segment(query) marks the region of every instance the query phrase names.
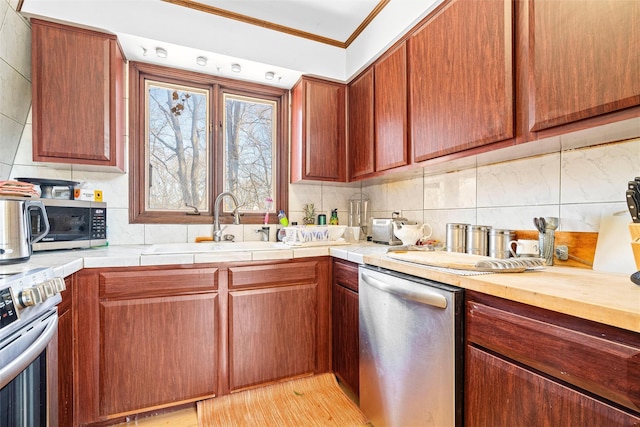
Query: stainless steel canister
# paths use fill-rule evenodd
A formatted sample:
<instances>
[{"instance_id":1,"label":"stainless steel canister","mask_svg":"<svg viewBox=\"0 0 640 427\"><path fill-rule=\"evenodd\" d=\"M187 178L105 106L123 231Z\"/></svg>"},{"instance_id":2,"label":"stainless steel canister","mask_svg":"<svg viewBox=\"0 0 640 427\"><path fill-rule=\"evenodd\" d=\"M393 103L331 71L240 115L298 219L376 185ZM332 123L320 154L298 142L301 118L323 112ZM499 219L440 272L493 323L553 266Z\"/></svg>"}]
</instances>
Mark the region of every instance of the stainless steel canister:
<instances>
[{"instance_id":1,"label":"stainless steel canister","mask_svg":"<svg viewBox=\"0 0 640 427\"><path fill-rule=\"evenodd\" d=\"M489 250L488 255L491 257L503 259L509 258L511 254L509 246L509 242L515 240L515 230L497 229L489 229Z\"/></svg>"},{"instance_id":2,"label":"stainless steel canister","mask_svg":"<svg viewBox=\"0 0 640 427\"><path fill-rule=\"evenodd\" d=\"M467 227L466 240L466 252L470 254L481 255L487 256L488 252L488 233L491 228L492 227L480 225L471 225Z\"/></svg>"},{"instance_id":3,"label":"stainless steel canister","mask_svg":"<svg viewBox=\"0 0 640 427\"><path fill-rule=\"evenodd\" d=\"M451 252L459 252L463 253L466 252L466 230L469 224L453 223L446 223L446 251Z\"/></svg>"}]
</instances>

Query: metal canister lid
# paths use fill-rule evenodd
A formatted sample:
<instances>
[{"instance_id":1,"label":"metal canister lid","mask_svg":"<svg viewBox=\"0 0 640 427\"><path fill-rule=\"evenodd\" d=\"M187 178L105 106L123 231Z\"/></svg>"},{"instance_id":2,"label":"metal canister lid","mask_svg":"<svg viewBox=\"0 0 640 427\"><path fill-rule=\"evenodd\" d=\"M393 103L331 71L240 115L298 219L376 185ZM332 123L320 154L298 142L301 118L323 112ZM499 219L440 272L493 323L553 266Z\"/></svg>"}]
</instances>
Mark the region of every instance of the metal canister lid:
<instances>
[{"instance_id":1,"label":"metal canister lid","mask_svg":"<svg viewBox=\"0 0 640 427\"><path fill-rule=\"evenodd\" d=\"M459 229L457 228L463 229L469 226L471 224L459 223L447 223L446 225L447 229Z\"/></svg>"},{"instance_id":2,"label":"metal canister lid","mask_svg":"<svg viewBox=\"0 0 640 427\"><path fill-rule=\"evenodd\" d=\"M515 235L515 231L514 230L502 229L495 229L491 228L489 231L489 234L492 235Z\"/></svg>"}]
</instances>

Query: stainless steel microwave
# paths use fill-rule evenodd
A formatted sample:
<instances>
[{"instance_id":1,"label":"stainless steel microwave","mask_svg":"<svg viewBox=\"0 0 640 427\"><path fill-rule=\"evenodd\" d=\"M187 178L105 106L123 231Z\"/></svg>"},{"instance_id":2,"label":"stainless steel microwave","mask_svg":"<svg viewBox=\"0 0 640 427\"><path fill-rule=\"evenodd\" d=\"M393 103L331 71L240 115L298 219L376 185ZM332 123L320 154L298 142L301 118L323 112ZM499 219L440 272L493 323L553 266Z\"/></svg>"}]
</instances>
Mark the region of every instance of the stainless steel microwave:
<instances>
[{"instance_id":1,"label":"stainless steel microwave","mask_svg":"<svg viewBox=\"0 0 640 427\"><path fill-rule=\"evenodd\" d=\"M62 249L86 248L105 245L107 241L107 206L105 202L95 202L75 200L51 199L40 199L45 206L50 228L50 232L38 242L33 244L33 251L40 251ZM39 212L34 210L31 214L31 221L32 233L38 233L44 226L44 219Z\"/></svg>"}]
</instances>

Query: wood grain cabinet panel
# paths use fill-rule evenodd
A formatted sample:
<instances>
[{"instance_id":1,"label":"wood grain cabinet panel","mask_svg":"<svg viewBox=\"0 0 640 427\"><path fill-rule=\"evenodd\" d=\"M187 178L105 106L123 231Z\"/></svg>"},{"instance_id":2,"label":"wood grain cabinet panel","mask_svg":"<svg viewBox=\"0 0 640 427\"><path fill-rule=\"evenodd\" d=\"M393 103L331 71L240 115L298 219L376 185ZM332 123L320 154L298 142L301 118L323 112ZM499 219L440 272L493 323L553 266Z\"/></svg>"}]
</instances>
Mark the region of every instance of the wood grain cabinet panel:
<instances>
[{"instance_id":1,"label":"wood grain cabinet panel","mask_svg":"<svg viewBox=\"0 0 640 427\"><path fill-rule=\"evenodd\" d=\"M240 291L231 291L229 297L229 384L232 391L299 375L310 374L316 371L317 331L316 327L317 293L317 284Z\"/></svg>"},{"instance_id":2,"label":"wood grain cabinet panel","mask_svg":"<svg viewBox=\"0 0 640 427\"><path fill-rule=\"evenodd\" d=\"M130 300L100 301L101 340L102 346L100 365L100 414L107 417L215 395L217 382L217 359L216 355L217 341L216 301L217 295L211 294L135 299Z\"/></svg>"},{"instance_id":3,"label":"wood grain cabinet panel","mask_svg":"<svg viewBox=\"0 0 640 427\"><path fill-rule=\"evenodd\" d=\"M74 344L72 298L74 282L74 276L72 275L65 278L65 282L66 290L61 293L62 301L58 306L58 313L59 317L58 322L58 426L74 426L73 407L74 355Z\"/></svg>"},{"instance_id":4,"label":"wood grain cabinet panel","mask_svg":"<svg viewBox=\"0 0 640 427\"><path fill-rule=\"evenodd\" d=\"M333 259L332 313L332 345L333 353L332 364L334 373L355 395L359 397L359 309L358 288L357 284L358 278L358 268L357 264L343 260Z\"/></svg>"},{"instance_id":5,"label":"wood grain cabinet panel","mask_svg":"<svg viewBox=\"0 0 640 427\"><path fill-rule=\"evenodd\" d=\"M291 182L310 180L346 182L346 85L308 77L302 77L292 90Z\"/></svg>"},{"instance_id":6,"label":"wood grain cabinet panel","mask_svg":"<svg viewBox=\"0 0 640 427\"><path fill-rule=\"evenodd\" d=\"M124 104L125 100L124 77L124 60L115 36L38 20L32 18L32 82L33 114L33 161L79 164L112 167L124 172Z\"/></svg>"},{"instance_id":7,"label":"wood grain cabinet panel","mask_svg":"<svg viewBox=\"0 0 640 427\"><path fill-rule=\"evenodd\" d=\"M452 0L433 15L407 40L409 100L409 114L410 142L413 148L412 161L418 162L511 138L514 134L512 43L512 2L508 0L484 0L476 1Z\"/></svg>"},{"instance_id":8,"label":"wood grain cabinet panel","mask_svg":"<svg viewBox=\"0 0 640 427\"><path fill-rule=\"evenodd\" d=\"M476 348L470 347L466 353L466 370L467 386L465 390L465 427L510 427L515 425L524 426L587 426L591 427L636 426L640 423L640 417L625 412L611 405L598 400L586 394L581 393L517 365Z\"/></svg>"},{"instance_id":9,"label":"wood grain cabinet panel","mask_svg":"<svg viewBox=\"0 0 640 427\"><path fill-rule=\"evenodd\" d=\"M351 180L363 177L376 171L375 170L374 128L374 68L369 68L364 73L349 84L348 91L348 133L349 147L348 151L349 161L349 175Z\"/></svg>"},{"instance_id":10,"label":"wood grain cabinet panel","mask_svg":"<svg viewBox=\"0 0 640 427\"><path fill-rule=\"evenodd\" d=\"M471 426L510 426L516 419L520 425L555 425L632 426L640 422L640 336L632 332L489 296L467 291L465 330L466 339L465 382L465 424Z\"/></svg>"},{"instance_id":11,"label":"wood grain cabinet panel","mask_svg":"<svg viewBox=\"0 0 640 427\"><path fill-rule=\"evenodd\" d=\"M404 43L388 53L375 64L375 83L374 87L375 101L375 166L377 172L405 165L409 162L407 139L407 91L406 44Z\"/></svg>"},{"instance_id":12,"label":"wood grain cabinet panel","mask_svg":"<svg viewBox=\"0 0 640 427\"><path fill-rule=\"evenodd\" d=\"M74 290L75 330L79 331L75 345L77 373L74 392L76 422L80 425L103 425L107 420L122 421L124 416L177 405L214 396L218 388L220 311L217 268L135 267L136 268L85 269L78 272Z\"/></svg>"},{"instance_id":13,"label":"wood grain cabinet panel","mask_svg":"<svg viewBox=\"0 0 640 427\"><path fill-rule=\"evenodd\" d=\"M528 0L528 20L521 27L528 37L528 63L530 100L529 130L536 131L619 110L640 105L640 80L638 76L640 68L640 2L633 0L563 0Z\"/></svg>"},{"instance_id":14,"label":"wood grain cabinet panel","mask_svg":"<svg viewBox=\"0 0 640 427\"><path fill-rule=\"evenodd\" d=\"M231 392L296 376L327 372L331 370L331 346L330 313L331 309L330 266L328 257L283 261L267 264L238 265L229 267L228 320L229 388Z\"/></svg>"}]
</instances>

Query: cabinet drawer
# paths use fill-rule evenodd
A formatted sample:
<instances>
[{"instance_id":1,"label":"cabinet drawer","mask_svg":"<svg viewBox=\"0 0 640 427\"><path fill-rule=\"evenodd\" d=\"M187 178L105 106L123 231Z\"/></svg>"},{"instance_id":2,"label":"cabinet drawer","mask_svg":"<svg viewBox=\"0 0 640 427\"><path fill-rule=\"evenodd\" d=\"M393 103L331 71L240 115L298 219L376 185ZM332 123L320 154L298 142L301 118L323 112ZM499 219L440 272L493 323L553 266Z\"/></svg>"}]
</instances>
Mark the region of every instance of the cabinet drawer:
<instances>
[{"instance_id":1,"label":"cabinet drawer","mask_svg":"<svg viewBox=\"0 0 640 427\"><path fill-rule=\"evenodd\" d=\"M339 285L347 288L357 293L358 291L358 265L347 261L334 260L333 265L333 275L335 283Z\"/></svg>"},{"instance_id":2,"label":"cabinet drawer","mask_svg":"<svg viewBox=\"0 0 640 427\"><path fill-rule=\"evenodd\" d=\"M527 317L480 303L475 301L468 301L466 309L466 337L469 345L484 348L570 384L598 395L636 411L640 411L640 342L635 334L629 332L628 340L615 340L607 339L609 328L602 324L602 333L596 333L571 329L550 322L557 314L541 310L548 319ZM618 337L625 332L616 331L614 336ZM639 345L631 345L635 341Z\"/></svg>"},{"instance_id":3,"label":"cabinet drawer","mask_svg":"<svg viewBox=\"0 0 640 427\"><path fill-rule=\"evenodd\" d=\"M134 271L128 270L120 272L112 271L101 273L99 279L99 298L131 298L139 296L147 297L179 295L209 292L218 289L218 268L200 268L199 269Z\"/></svg>"},{"instance_id":4,"label":"cabinet drawer","mask_svg":"<svg viewBox=\"0 0 640 427\"><path fill-rule=\"evenodd\" d=\"M278 286L287 285L316 283L318 275L316 261L300 262L296 263L289 261L290 262L278 264L256 265L229 267L229 287L234 289L247 287Z\"/></svg>"}]
</instances>

